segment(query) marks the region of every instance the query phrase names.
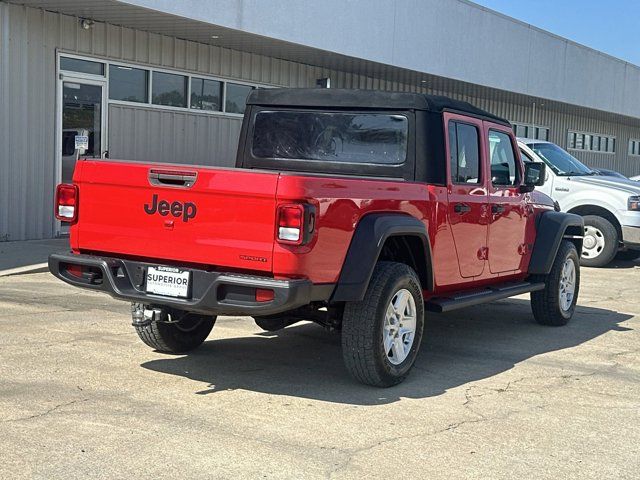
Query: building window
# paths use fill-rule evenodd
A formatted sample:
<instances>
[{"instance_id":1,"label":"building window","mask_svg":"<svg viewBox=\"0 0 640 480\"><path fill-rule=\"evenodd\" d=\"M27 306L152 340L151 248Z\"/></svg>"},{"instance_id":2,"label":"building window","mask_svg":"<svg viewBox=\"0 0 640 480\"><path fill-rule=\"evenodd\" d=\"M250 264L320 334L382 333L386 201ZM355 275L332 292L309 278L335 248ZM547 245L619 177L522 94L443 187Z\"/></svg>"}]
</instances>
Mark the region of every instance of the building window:
<instances>
[{"instance_id":1,"label":"building window","mask_svg":"<svg viewBox=\"0 0 640 480\"><path fill-rule=\"evenodd\" d=\"M152 103L158 105L162 105L178 107L187 107L187 77L185 76L154 71L152 78Z\"/></svg>"},{"instance_id":2,"label":"building window","mask_svg":"<svg viewBox=\"0 0 640 480\"><path fill-rule=\"evenodd\" d=\"M246 106L246 100L249 94L255 87L231 83L227 83L226 89L225 108L225 112L232 113L244 114Z\"/></svg>"},{"instance_id":3,"label":"building window","mask_svg":"<svg viewBox=\"0 0 640 480\"><path fill-rule=\"evenodd\" d=\"M480 162L478 132L477 128L471 125L452 121L448 126L451 182L454 184L478 184L480 181Z\"/></svg>"},{"instance_id":4,"label":"building window","mask_svg":"<svg viewBox=\"0 0 640 480\"><path fill-rule=\"evenodd\" d=\"M529 125L525 124L512 122L513 128L514 133L516 137L548 141L550 129L548 127L536 126Z\"/></svg>"},{"instance_id":5,"label":"building window","mask_svg":"<svg viewBox=\"0 0 640 480\"><path fill-rule=\"evenodd\" d=\"M637 156L640 155L640 139L631 139L629 140L628 149L628 154Z\"/></svg>"},{"instance_id":6,"label":"building window","mask_svg":"<svg viewBox=\"0 0 640 480\"><path fill-rule=\"evenodd\" d=\"M59 55L59 70L95 75L108 76L108 100L114 102L133 102L149 106L154 105L212 113L245 114L247 95L254 89L274 87L263 85L240 84L217 78L208 78L202 74L192 75L188 73L135 65L122 62L113 63Z\"/></svg>"},{"instance_id":7,"label":"building window","mask_svg":"<svg viewBox=\"0 0 640 480\"><path fill-rule=\"evenodd\" d=\"M214 80L208 80L200 78L191 78L191 108L195 109L213 111L222 111L222 82Z\"/></svg>"},{"instance_id":8,"label":"building window","mask_svg":"<svg viewBox=\"0 0 640 480\"><path fill-rule=\"evenodd\" d=\"M148 71L124 66L114 65L109 65L109 98L112 100L117 100L146 103L148 102Z\"/></svg>"},{"instance_id":9,"label":"building window","mask_svg":"<svg viewBox=\"0 0 640 480\"><path fill-rule=\"evenodd\" d=\"M513 129L516 136L516 137L525 138L527 137L527 126L523 125L521 125L513 124Z\"/></svg>"},{"instance_id":10,"label":"building window","mask_svg":"<svg viewBox=\"0 0 640 480\"><path fill-rule=\"evenodd\" d=\"M60 57L60 69L62 70L75 72L95 75L104 76L105 74L105 67L104 63L79 59L67 57Z\"/></svg>"},{"instance_id":11,"label":"building window","mask_svg":"<svg viewBox=\"0 0 640 480\"><path fill-rule=\"evenodd\" d=\"M599 134L588 133L573 131L569 130L567 137L567 148L576 150L611 153L615 153L615 137Z\"/></svg>"},{"instance_id":12,"label":"building window","mask_svg":"<svg viewBox=\"0 0 640 480\"><path fill-rule=\"evenodd\" d=\"M535 139L544 140L544 141L548 141L549 137L549 130L551 129L544 127L535 127Z\"/></svg>"}]
</instances>

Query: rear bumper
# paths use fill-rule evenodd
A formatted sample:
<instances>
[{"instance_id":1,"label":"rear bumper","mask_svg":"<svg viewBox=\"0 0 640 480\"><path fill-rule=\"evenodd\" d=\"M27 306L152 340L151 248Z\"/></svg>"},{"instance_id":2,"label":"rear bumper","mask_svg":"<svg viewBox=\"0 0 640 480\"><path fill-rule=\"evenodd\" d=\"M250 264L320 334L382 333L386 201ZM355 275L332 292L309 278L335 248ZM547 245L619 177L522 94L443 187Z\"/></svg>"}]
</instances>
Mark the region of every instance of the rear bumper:
<instances>
[{"instance_id":1,"label":"rear bumper","mask_svg":"<svg viewBox=\"0 0 640 480\"><path fill-rule=\"evenodd\" d=\"M52 254L49 258L49 269L53 275L70 284L78 287L105 292L114 298L147 304L169 306L178 309L210 315L271 315L295 309L315 301L322 301L330 298L334 285L314 285L308 280L277 280L256 276L191 269L191 296L187 299L168 297L147 293L145 289L146 267L159 264L126 260L110 257L66 253L64 254ZM67 267L77 265L91 268L97 273L92 277L79 277L71 273ZM256 302L255 297L255 288L274 290L274 299L266 302Z\"/></svg>"}]
</instances>

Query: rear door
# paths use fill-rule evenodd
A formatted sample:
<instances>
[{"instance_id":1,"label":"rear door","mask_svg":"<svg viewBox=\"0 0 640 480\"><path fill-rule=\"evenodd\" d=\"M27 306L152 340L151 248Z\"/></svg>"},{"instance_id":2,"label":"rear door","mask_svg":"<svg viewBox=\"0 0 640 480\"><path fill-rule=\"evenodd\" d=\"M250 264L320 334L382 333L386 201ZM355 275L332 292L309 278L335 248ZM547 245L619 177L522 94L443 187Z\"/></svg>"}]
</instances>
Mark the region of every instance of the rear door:
<instances>
[{"instance_id":1,"label":"rear door","mask_svg":"<svg viewBox=\"0 0 640 480\"><path fill-rule=\"evenodd\" d=\"M520 270L522 257L526 253L525 236L527 210L525 200L525 194L519 192L519 188L523 174L523 166L518 154L517 145L510 128L489 122L483 122L491 172L489 184L489 211L490 219L487 244L489 249L488 260L490 272L494 274Z\"/></svg>"},{"instance_id":2,"label":"rear door","mask_svg":"<svg viewBox=\"0 0 640 480\"><path fill-rule=\"evenodd\" d=\"M483 273L485 266L487 230L487 176L483 168L486 163L484 159L486 154L482 143L483 125L481 120L444 112L444 119L447 133L446 138L448 165L448 214L458 258L461 277L465 278L476 277Z\"/></svg>"},{"instance_id":3,"label":"rear door","mask_svg":"<svg viewBox=\"0 0 640 480\"><path fill-rule=\"evenodd\" d=\"M275 227L276 193L279 175L275 173L185 166L84 160L74 181L79 185L79 217L77 225L72 228L72 241L77 241L80 251L123 255L176 262L228 267L246 270L271 271Z\"/></svg>"}]
</instances>

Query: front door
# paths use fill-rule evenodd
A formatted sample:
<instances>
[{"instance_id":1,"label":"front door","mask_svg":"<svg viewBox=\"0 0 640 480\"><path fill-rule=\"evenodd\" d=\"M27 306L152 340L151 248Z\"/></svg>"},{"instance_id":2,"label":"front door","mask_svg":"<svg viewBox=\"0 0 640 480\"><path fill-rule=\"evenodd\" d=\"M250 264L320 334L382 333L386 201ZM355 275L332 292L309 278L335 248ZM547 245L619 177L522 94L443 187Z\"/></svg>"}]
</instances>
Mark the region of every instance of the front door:
<instances>
[{"instance_id":1,"label":"front door","mask_svg":"<svg viewBox=\"0 0 640 480\"><path fill-rule=\"evenodd\" d=\"M448 215L458 259L461 278L471 278L480 276L485 268L487 229L487 201L486 175L483 170L485 154L482 144L483 126L480 120L445 112L444 119L447 131L446 142L448 162Z\"/></svg>"},{"instance_id":2,"label":"front door","mask_svg":"<svg viewBox=\"0 0 640 480\"><path fill-rule=\"evenodd\" d=\"M491 172L489 186L489 212L490 216L487 241L488 249L488 260L490 272L494 274L522 270L521 261L526 250L525 239L527 208L524 195L519 189L523 175L523 167L517 152L517 146L509 128L501 125L484 122L485 131L488 147Z\"/></svg>"},{"instance_id":3,"label":"front door","mask_svg":"<svg viewBox=\"0 0 640 480\"><path fill-rule=\"evenodd\" d=\"M105 136L104 127L106 123L105 100L105 82L69 77L65 75L60 79L59 88L59 100L58 143L57 161L58 178L61 183L71 183L76 163L79 158L102 158L105 152ZM65 233L64 225L62 230L58 230Z\"/></svg>"}]
</instances>

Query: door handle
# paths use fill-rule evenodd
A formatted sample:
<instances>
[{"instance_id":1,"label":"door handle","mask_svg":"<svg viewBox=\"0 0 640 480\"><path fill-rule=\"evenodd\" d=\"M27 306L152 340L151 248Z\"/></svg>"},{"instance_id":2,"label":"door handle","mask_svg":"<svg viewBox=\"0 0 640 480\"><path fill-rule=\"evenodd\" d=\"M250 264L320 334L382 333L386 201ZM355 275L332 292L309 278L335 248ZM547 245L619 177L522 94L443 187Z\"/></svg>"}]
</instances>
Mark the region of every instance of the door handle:
<instances>
[{"instance_id":1,"label":"door handle","mask_svg":"<svg viewBox=\"0 0 640 480\"><path fill-rule=\"evenodd\" d=\"M492 214L499 214L504 212L505 210L505 206L503 205L497 204L493 204L491 208Z\"/></svg>"},{"instance_id":2,"label":"door handle","mask_svg":"<svg viewBox=\"0 0 640 480\"><path fill-rule=\"evenodd\" d=\"M471 211L471 207L467 204L463 203L459 203L454 205L454 212L459 214L463 214L468 213Z\"/></svg>"},{"instance_id":3,"label":"door handle","mask_svg":"<svg viewBox=\"0 0 640 480\"><path fill-rule=\"evenodd\" d=\"M177 187L184 187L189 188L193 186L197 178L197 172L172 170L152 169L149 172L149 181L151 184L156 186L161 185L167 185Z\"/></svg>"}]
</instances>

